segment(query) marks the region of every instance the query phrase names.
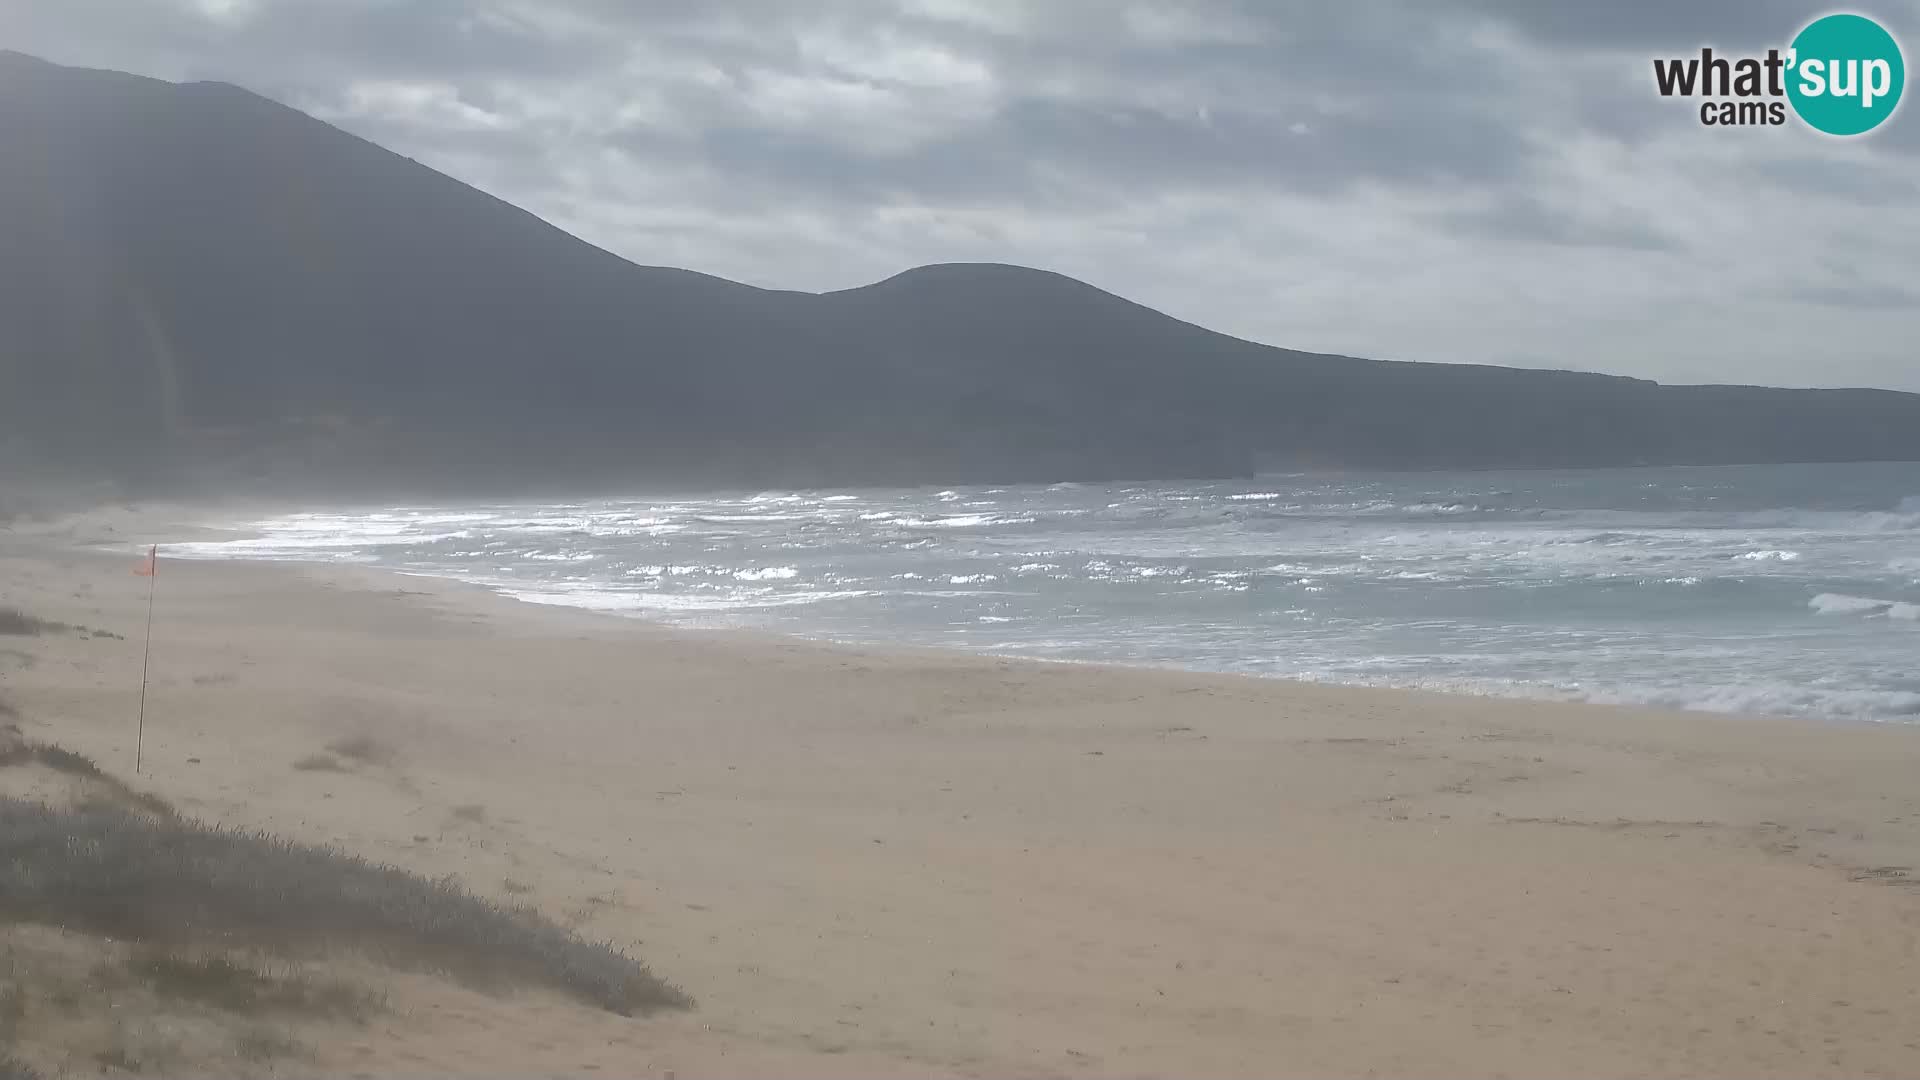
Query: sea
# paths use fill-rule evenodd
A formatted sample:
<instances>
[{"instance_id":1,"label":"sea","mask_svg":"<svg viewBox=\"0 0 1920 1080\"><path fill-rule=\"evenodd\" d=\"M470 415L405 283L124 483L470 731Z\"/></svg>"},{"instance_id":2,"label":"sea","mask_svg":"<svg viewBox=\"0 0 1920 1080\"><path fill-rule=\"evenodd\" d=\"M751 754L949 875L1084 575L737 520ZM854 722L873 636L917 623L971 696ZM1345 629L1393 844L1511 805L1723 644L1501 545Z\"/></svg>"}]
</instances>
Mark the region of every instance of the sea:
<instances>
[{"instance_id":1,"label":"sea","mask_svg":"<svg viewBox=\"0 0 1920 1080\"><path fill-rule=\"evenodd\" d=\"M1877 463L1553 471L1282 474L1243 480L695 493L657 492L569 501L515 500L337 508L242 522L247 538L172 547L172 556L350 562L478 584L524 601L589 609L691 628L752 628L832 641L946 647L1011 657L1160 666L1350 684L1853 721L1920 723L1920 463Z\"/></svg>"}]
</instances>

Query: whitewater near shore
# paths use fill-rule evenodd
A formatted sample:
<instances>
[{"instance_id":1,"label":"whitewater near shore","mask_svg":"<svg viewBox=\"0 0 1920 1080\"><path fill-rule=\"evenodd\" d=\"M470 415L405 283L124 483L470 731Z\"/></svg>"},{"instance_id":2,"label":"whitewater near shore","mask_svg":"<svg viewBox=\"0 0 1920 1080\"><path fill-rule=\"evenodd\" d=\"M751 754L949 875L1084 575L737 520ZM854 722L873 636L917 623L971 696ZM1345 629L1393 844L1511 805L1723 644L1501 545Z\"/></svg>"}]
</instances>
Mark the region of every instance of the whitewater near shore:
<instances>
[{"instance_id":1,"label":"whitewater near shore","mask_svg":"<svg viewBox=\"0 0 1920 1080\"><path fill-rule=\"evenodd\" d=\"M1910 462L1567 471L1320 474L1234 480L749 492L641 493L586 499L434 502L249 515L244 537L173 547L181 556L359 563L480 583L521 599L627 614L690 628L750 628L860 644L913 644L1040 659L1067 659L1550 700L1904 723L1920 718L1920 562L1920 477Z\"/></svg>"},{"instance_id":2,"label":"whitewater near shore","mask_svg":"<svg viewBox=\"0 0 1920 1080\"><path fill-rule=\"evenodd\" d=\"M163 561L157 590L143 783L194 816L338 846L540 909L631 950L700 1001L691 1014L625 1020L536 995L496 998L409 982L393 994L395 1009L314 1066L382 1075L1771 1076L1920 1074L1920 887L1920 730L1318 686L1252 678L1011 661L956 653L837 648L751 633L687 632L351 566ZM163 520L129 512L0 535L0 604L122 635L0 637L0 688L26 731L130 771L146 582L97 546L180 538ZM295 768L332 745L365 751L340 769Z\"/></svg>"}]
</instances>

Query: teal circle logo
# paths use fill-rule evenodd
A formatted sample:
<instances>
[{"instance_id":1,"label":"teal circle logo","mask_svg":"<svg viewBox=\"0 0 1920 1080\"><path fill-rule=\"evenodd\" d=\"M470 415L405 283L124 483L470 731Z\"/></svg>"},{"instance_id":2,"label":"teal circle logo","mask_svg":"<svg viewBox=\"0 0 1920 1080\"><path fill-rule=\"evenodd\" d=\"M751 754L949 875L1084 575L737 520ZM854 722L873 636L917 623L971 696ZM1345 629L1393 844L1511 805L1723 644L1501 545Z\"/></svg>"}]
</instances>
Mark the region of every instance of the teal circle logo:
<instances>
[{"instance_id":1,"label":"teal circle logo","mask_svg":"<svg viewBox=\"0 0 1920 1080\"><path fill-rule=\"evenodd\" d=\"M1886 121L1897 109L1904 86L1904 58L1896 39L1876 21L1854 13L1826 15L1805 26L1791 42L1787 95L1797 115L1810 126L1829 135L1850 136L1866 133Z\"/></svg>"}]
</instances>

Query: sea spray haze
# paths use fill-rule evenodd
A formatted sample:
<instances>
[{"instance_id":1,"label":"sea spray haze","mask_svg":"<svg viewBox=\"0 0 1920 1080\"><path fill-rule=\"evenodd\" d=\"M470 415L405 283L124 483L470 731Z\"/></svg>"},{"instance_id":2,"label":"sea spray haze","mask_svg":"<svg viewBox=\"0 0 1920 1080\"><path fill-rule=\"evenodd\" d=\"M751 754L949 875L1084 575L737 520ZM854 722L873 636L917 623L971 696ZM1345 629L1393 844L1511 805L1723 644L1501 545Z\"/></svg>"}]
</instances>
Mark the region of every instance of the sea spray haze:
<instances>
[{"instance_id":1,"label":"sea spray haze","mask_svg":"<svg viewBox=\"0 0 1920 1080\"><path fill-rule=\"evenodd\" d=\"M483 583L517 597L705 627L751 626L840 640L938 645L1041 658L1145 663L1332 681L1844 719L1920 722L1920 465L1880 464L1266 477L1256 481L741 493L613 498L589 502L406 507L297 515L259 523L255 539L183 547L182 555L350 560Z\"/></svg>"}]
</instances>

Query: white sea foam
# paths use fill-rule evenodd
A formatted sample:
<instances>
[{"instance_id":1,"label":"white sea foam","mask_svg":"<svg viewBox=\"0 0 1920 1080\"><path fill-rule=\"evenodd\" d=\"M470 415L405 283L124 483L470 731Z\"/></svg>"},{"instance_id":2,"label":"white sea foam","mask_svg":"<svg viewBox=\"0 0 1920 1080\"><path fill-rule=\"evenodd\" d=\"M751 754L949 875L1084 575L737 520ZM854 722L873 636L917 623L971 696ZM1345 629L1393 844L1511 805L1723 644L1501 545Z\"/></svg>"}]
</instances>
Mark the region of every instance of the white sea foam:
<instances>
[{"instance_id":1,"label":"white sea foam","mask_svg":"<svg viewBox=\"0 0 1920 1080\"><path fill-rule=\"evenodd\" d=\"M690 613L743 611L807 605L829 601L855 599L874 594L864 590L830 590L784 593L719 593L708 595L612 590L574 589L500 588L501 594L530 602L612 612Z\"/></svg>"},{"instance_id":2,"label":"white sea foam","mask_svg":"<svg viewBox=\"0 0 1920 1080\"><path fill-rule=\"evenodd\" d=\"M1792 469L1502 478L1518 490L1489 492L1483 475L1277 479L1235 484L1038 486L607 500L571 504L401 507L371 513L319 512L253 524L258 536L179 546L176 555L360 562L490 583L523 598L701 625L751 625L842 640L961 644L1052 656L1695 708L1920 721L1912 632L1920 619L1920 495L1846 496L1881 482L1864 466L1857 481L1809 480ZM1807 506L1766 509L1740 486L1804 494Z\"/></svg>"},{"instance_id":3,"label":"white sea foam","mask_svg":"<svg viewBox=\"0 0 1920 1080\"><path fill-rule=\"evenodd\" d=\"M662 536L685 531L689 527L684 523L662 522L651 524L635 524L615 526L592 525L587 531L596 538L609 539L643 536Z\"/></svg>"},{"instance_id":4,"label":"white sea foam","mask_svg":"<svg viewBox=\"0 0 1920 1080\"><path fill-rule=\"evenodd\" d=\"M1034 517L1013 515L1003 516L990 513L973 513L967 514L948 515L934 518L918 517L906 517L898 519L896 523L903 527L920 529L927 528L959 529L1033 523Z\"/></svg>"},{"instance_id":5,"label":"white sea foam","mask_svg":"<svg viewBox=\"0 0 1920 1080\"><path fill-rule=\"evenodd\" d=\"M471 537L469 532L408 533L397 530L366 529L350 533L279 531L260 536L226 541L202 541L164 545L168 557L282 560L361 561L376 558L376 549L409 547Z\"/></svg>"},{"instance_id":6,"label":"white sea foam","mask_svg":"<svg viewBox=\"0 0 1920 1080\"><path fill-rule=\"evenodd\" d=\"M1619 687L1576 695L1582 700L1603 704L1616 704L1754 715L1794 715L1833 720L1871 720L1892 717L1920 717L1920 693L1819 688L1778 682L1645 687Z\"/></svg>"},{"instance_id":7,"label":"white sea foam","mask_svg":"<svg viewBox=\"0 0 1920 1080\"><path fill-rule=\"evenodd\" d=\"M1920 692L1823 687L1762 680L1737 683L1708 682L1636 686L1615 684L1596 686L1568 685L1522 679L1458 677L1417 677L1369 678L1323 671L1288 673L1297 677L1355 685L1385 686L1487 696L1532 699L1545 698L1596 704L1748 715L1798 716L1831 721L1878 721L1920 718Z\"/></svg>"},{"instance_id":8,"label":"white sea foam","mask_svg":"<svg viewBox=\"0 0 1920 1080\"><path fill-rule=\"evenodd\" d=\"M291 520L326 521L341 523L363 522L374 523L395 523L407 526L430 524L464 523L491 520L494 515L488 513L464 511L397 510L392 512L369 514L359 517L348 515L304 514L291 515Z\"/></svg>"},{"instance_id":9,"label":"white sea foam","mask_svg":"<svg viewBox=\"0 0 1920 1080\"><path fill-rule=\"evenodd\" d=\"M1902 499L1897 509L1890 511L1817 511L1785 509L1735 513L1727 515L1697 515L1702 523L1805 533L1830 533L1889 532L1920 529L1920 512L1909 508L1910 500Z\"/></svg>"},{"instance_id":10,"label":"white sea foam","mask_svg":"<svg viewBox=\"0 0 1920 1080\"><path fill-rule=\"evenodd\" d=\"M1809 607L1821 614L1860 615L1879 615L1897 618L1913 618L1904 612L1912 609L1914 605L1899 601L1831 593L1821 593L1809 601ZM1899 609L1903 612L1895 616L1894 609Z\"/></svg>"},{"instance_id":11,"label":"white sea foam","mask_svg":"<svg viewBox=\"0 0 1920 1080\"><path fill-rule=\"evenodd\" d=\"M486 531L494 533L525 534L586 533L594 522L584 517L567 517L563 518L524 520L490 518L485 524Z\"/></svg>"},{"instance_id":12,"label":"white sea foam","mask_svg":"<svg viewBox=\"0 0 1920 1080\"><path fill-rule=\"evenodd\" d=\"M773 567L748 568L734 571L732 576L740 580L747 581L790 580L798 576L798 568L791 566L777 566Z\"/></svg>"}]
</instances>

